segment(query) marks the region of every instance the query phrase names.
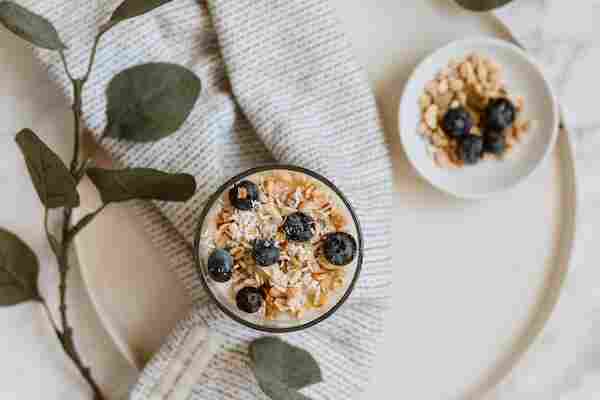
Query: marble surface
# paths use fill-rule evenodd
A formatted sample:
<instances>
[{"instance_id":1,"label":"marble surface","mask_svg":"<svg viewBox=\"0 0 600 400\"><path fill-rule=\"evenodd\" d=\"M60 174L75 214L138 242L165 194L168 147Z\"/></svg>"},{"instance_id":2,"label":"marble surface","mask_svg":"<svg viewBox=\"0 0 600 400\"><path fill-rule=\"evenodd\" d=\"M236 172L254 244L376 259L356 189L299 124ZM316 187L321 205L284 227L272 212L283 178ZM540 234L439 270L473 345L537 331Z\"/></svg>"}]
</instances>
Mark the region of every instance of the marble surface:
<instances>
[{"instance_id":1,"label":"marble surface","mask_svg":"<svg viewBox=\"0 0 600 400\"><path fill-rule=\"evenodd\" d=\"M600 257L592 242L596 203L600 195L595 179L600 163L593 153L600 144L600 114L595 112L595 73L600 65L600 35L594 31L593 22L600 19L600 1L578 2L524 0L500 13L500 17L511 19L516 34L546 66L561 98L577 144L576 159L581 195L577 248L560 301L543 333L513 373L485 398L493 400L518 399L573 400L594 398L600 391L600 273L595 271L594 261ZM41 289L53 302L56 283L55 267L42 234L41 210L12 140L16 130L30 126L63 155L70 149L70 115L66 102L48 82L43 71L35 66L31 52L3 30L0 34L0 79L3 88L0 105L1 177L4 189L0 226L14 230L33 246L42 261ZM395 109L402 85L414 63L426 53L449 40L475 34L500 35L499 25L489 16L475 16L461 11L445 0L414 2L381 1L368 5L358 0L336 0L342 22L359 57L367 68L382 109L386 130L395 132ZM427 399L468 398L465 387L496 353L485 349L502 344L502 335L510 335L492 325L499 335L494 335L482 328L481 335L461 339L461 325L453 327L449 319L445 338L403 327L402 313L408 314L415 306L395 303L388 322L388 335L371 386L363 398L396 398L399 392ZM49 333L42 311L31 304L0 310L2 324L0 396L4 399L40 398L51 399L79 399L87 390ZM109 293L127 290L128 280L151 275L145 284L147 292L122 298L112 306L122 309L119 321L129 343L134 345L132 358L140 364L149 357L189 302L172 276L161 269L161 257L119 249L132 244L115 239L112 243L104 237L91 237L102 249L102 263L110 264L136 255L138 273L115 276L112 281L97 282ZM104 388L117 399L135 379L136 369L118 352L95 313L77 269L71 275L70 303L85 358L90 360ZM556 212L556 194L542 190L555 176L556 159L529 188L517 193L524 205L543 204L546 211L530 216L529 224L543 227L547 212ZM396 140L391 140L397 174L397 199L418 204L420 192L430 190L411 173ZM481 302L502 314L496 318L513 321L519 318L517 307L523 299L502 299L503 304ZM459 298L448 302L471 312L478 311L471 298ZM420 338L430 340L425 347L412 351L411 341ZM505 199L480 207L488 211L503 207ZM410 360L401 364L402 390L398 390L398 359ZM127 206L113 210L113 216L127 218ZM412 216L398 212L393 218L402 223ZM504 290L481 286L474 294ZM508 214L525 218L514 204ZM431 312L436 306L434 301L420 305ZM445 290L444 286L429 282L431 290ZM412 290L406 283L394 287L405 292ZM526 276L506 275L501 282ZM422 325L434 329L437 323L422 321ZM479 317L485 322L493 320L482 312ZM161 313L142 312L158 307ZM452 289L468 291L467 284ZM414 214L426 218L425 209ZM404 276L397 274L394 280L402 282ZM169 290L173 293L167 297L159 295ZM452 341L462 344L451 348ZM543 241L552 241L550 233ZM537 277L539 271L528 271Z\"/></svg>"},{"instance_id":2,"label":"marble surface","mask_svg":"<svg viewBox=\"0 0 600 400\"><path fill-rule=\"evenodd\" d=\"M600 65L600 31L594 21L600 20L600 2L566 2L552 0L548 1L524 1L499 12L500 19L511 22L514 35L544 64L563 106L566 119L571 127L576 149L575 156L580 194L577 238L575 251L559 302L548 323L531 349L510 375L491 395L492 400L513 398L573 400L597 398L600 394L600 293L599 289L600 275L595 267L595 261L600 255L598 247L593 241L593 232L598 226L597 205L600 193L597 178L600 161L594 154L599 145L600 116L594 108L595 75Z\"/></svg>"}]
</instances>

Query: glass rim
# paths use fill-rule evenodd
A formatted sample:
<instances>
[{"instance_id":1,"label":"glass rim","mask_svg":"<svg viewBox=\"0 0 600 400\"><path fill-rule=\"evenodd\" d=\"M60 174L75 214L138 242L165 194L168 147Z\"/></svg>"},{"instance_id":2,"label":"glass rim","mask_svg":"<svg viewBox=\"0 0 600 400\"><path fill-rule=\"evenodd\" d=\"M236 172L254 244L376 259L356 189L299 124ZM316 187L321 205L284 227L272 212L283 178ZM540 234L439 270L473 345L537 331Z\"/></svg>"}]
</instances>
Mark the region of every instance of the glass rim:
<instances>
[{"instance_id":1,"label":"glass rim","mask_svg":"<svg viewBox=\"0 0 600 400\"><path fill-rule=\"evenodd\" d=\"M249 328L259 331L271 333L287 333L299 331L309 328L327 319L337 311L346 301L353 291L361 273L363 261L364 245L361 226L355 211L346 197L336 185L328 179L320 174L306 168L288 164L269 164L248 169L232 177L219 187L209 198L199 218L194 239L194 263L203 286L210 298L222 312L235 321ZM355 270L350 284L334 306L321 315L307 322L297 326L285 327L272 327L259 325L238 316L221 303L211 289L202 272L203 262L200 258L200 244L203 224L214 203L218 200L226 189L238 181L251 175L272 170L285 170L303 173L321 182L330 188L343 202L352 218L357 234L358 249Z\"/></svg>"}]
</instances>

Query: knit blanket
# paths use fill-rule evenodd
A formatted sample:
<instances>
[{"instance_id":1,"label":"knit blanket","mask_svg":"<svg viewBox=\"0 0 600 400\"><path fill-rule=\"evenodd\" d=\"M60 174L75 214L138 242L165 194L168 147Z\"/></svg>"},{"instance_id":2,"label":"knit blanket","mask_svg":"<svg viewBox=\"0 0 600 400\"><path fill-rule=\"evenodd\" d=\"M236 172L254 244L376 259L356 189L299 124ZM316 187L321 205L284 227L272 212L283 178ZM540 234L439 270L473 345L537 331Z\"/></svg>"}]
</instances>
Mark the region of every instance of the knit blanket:
<instances>
[{"instance_id":1,"label":"knit blanket","mask_svg":"<svg viewBox=\"0 0 600 400\"><path fill-rule=\"evenodd\" d=\"M314 399L351 399L365 389L381 335L391 276L390 234L391 163L371 88L336 20L335 13L327 0L177 0L135 19L121 24L105 35L98 52L96 66L84 98L85 123L92 132L100 133L106 121L104 91L111 77L129 66L152 61L166 61L180 64L194 71L203 82L202 94L187 122L177 133L158 142L141 144L107 139L101 145L121 165L129 167L150 167L172 172L186 172L195 176L200 190L187 203L136 202L136 207L155 246L164 252L172 271L180 278L195 301L187 319L181 321L156 356L148 363L131 395L135 399L154 399L166 379L172 386L183 385L187 399L265 399L248 365L247 343L262 335L227 318L208 298L200 282L192 257L192 244L198 218L208 197L227 179L248 168L274 162L292 164L312 169L331 179L348 196L361 222L365 242L363 271L351 297L333 317L304 331L284 335L285 340L311 352L321 365L324 381L301 391ZM69 47L65 56L76 74L83 74L96 31L120 1L90 0L25 0L20 3L51 20ZM190 340L206 331L218 334L223 340L207 367L186 375L185 371L194 362L181 362L181 354L189 355L202 340ZM57 53L40 50L36 52L50 76L70 97L70 88Z\"/></svg>"}]
</instances>

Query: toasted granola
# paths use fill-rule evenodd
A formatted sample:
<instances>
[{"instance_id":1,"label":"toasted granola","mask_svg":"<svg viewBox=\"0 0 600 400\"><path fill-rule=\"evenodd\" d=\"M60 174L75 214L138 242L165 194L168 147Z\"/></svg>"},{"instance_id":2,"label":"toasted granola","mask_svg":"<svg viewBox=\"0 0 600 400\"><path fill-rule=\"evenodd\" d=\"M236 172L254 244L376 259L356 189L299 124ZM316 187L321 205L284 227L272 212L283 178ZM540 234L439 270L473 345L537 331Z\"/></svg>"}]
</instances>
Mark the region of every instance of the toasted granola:
<instances>
[{"instance_id":1,"label":"toasted granola","mask_svg":"<svg viewBox=\"0 0 600 400\"><path fill-rule=\"evenodd\" d=\"M352 229L347 211L328 193L320 182L301 173L284 170L278 170L251 177L252 181L243 181L226 192L218 202L212 225L203 232L202 244L209 254L223 249L232 257L231 279L223 285L229 296L243 312L258 313L270 321L281 317L302 318L309 310L318 310L328 305L333 295L345 286L347 270L343 267L353 261L356 254L356 243L351 235ZM251 210L238 209L235 202L246 201L254 195L254 184L257 189L258 197L253 201ZM332 253L331 246L338 251L340 239L351 250L351 254ZM240 295L241 290L249 287L260 289L263 301L251 296L253 292L246 290ZM310 231L302 231L303 226Z\"/></svg>"},{"instance_id":2,"label":"toasted granola","mask_svg":"<svg viewBox=\"0 0 600 400\"><path fill-rule=\"evenodd\" d=\"M510 152L526 135L531 130L532 122L524 118L524 98L510 95L504 80L501 66L491 59L479 54L472 54L461 61L454 60L441 70L433 80L427 83L422 94L418 100L421 113L421 121L417 131L428 141L428 150L437 166L448 168L454 168L469 164L473 164L482 160L499 159ZM497 122L499 112L503 123L490 123L489 121ZM452 110L459 110L466 113L448 113Z\"/></svg>"}]
</instances>

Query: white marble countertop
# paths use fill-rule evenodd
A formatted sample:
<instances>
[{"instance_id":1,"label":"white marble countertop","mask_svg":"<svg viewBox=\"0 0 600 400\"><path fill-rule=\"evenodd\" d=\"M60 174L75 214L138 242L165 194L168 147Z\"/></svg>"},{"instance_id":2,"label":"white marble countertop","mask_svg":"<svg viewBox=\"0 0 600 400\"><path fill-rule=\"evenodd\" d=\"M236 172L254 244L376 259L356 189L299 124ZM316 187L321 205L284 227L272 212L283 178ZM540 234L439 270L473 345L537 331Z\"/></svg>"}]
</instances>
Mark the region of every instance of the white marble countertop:
<instances>
[{"instance_id":1,"label":"white marble countertop","mask_svg":"<svg viewBox=\"0 0 600 400\"><path fill-rule=\"evenodd\" d=\"M591 241L596 201L600 200L600 191L594 181L600 164L592 149L599 144L600 123L595 102L596 71L600 65L600 35L592 30L593 20L600 20L600 2L580 11L572 2L523 0L524 5L510 17L520 19L523 28L516 32L537 46L532 50L538 56L565 60L548 72L557 84L557 92L568 105L569 119L575 124L574 137L578 140L577 165L582 191L580 227L576 256L558 307L541 337L508 379L489 395L489 399L566 400L589 399L600 393L600 293L597 288L600 276L591 261L600 259ZM2 167L0 177L4 185L0 225L16 232L31 244L40 258L42 267L41 289L52 300L56 285L55 267L42 234L41 210L13 142L14 135L20 128L31 127L63 155L69 151L71 117L65 100L48 81L43 70L36 66L30 51L5 31L0 31L0 79L3 89L0 95L0 146ZM420 2L335 0L344 26L359 58L367 68L379 101L387 131L395 132L396 108L402 86L415 62L428 52L450 40L476 34L499 35L499 27L491 17L473 15L460 11L445 0L429 0ZM363 398L391 399L402 393L425 399L461 399L470 376L489 354L481 350L498 342L469 339L473 346L464 346L465 338L454 338L462 345L452 350L444 340L434 342L435 334L422 336L431 343L422 350L411 351L411 345L393 347L400 339L404 321L397 316L415 306L394 304L396 311L388 320L386 347L395 351L382 351L373 376L373 383ZM3 339L0 343L0 398L5 399L41 398L48 399L80 399L87 390L54 341L41 310L31 304L0 310ZM143 273L160 282L162 293L171 292L169 296L128 296L121 317L127 326L121 327L134 347L136 359L143 361L152 354L189 303L174 278L161 269L162 263L150 253L132 251L131 256L147 268ZM79 272L75 270L70 277L70 305L81 338L80 345L103 385L115 398L135 380L136 372L117 350L99 320L84 288ZM407 187L422 186L404 159L397 139L391 137L396 171L396 201L403 201L410 192ZM554 174L550 167L537 178L532 188L519 193L527 202L544 201L544 192L539 190ZM112 251L107 238L97 238L103 262L110 263L123 257ZM124 274L124 279L98 283L108 290L122 291L131 276ZM398 357L409 357L415 372L395 370ZM395 215L394 236L407 215ZM125 206L112 211L114 216L128 213ZM544 224L543 212L532 223ZM448 336L460 333L460 329L448 329ZM420 305L433 310L435 302ZM394 279L401 282L405 276L398 273ZM163 313L147 312L157 306ZM398 391L399 379L403 380L403 390ZM501 200L489 207L502 207ZM423 322L431 329L436 323ZM470 307L467 301L456 306ZM408 285L394 287L410 290ZM443 289L432 283L431 289ZM418 197L408 199L416 204ZM120 239L114 238L115 249Z\"/></svg>"}]
</instances>

